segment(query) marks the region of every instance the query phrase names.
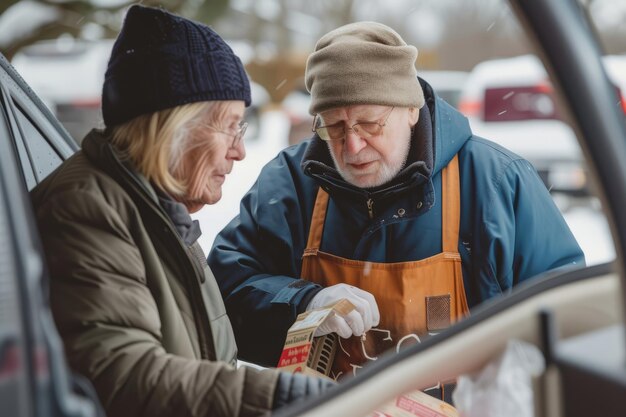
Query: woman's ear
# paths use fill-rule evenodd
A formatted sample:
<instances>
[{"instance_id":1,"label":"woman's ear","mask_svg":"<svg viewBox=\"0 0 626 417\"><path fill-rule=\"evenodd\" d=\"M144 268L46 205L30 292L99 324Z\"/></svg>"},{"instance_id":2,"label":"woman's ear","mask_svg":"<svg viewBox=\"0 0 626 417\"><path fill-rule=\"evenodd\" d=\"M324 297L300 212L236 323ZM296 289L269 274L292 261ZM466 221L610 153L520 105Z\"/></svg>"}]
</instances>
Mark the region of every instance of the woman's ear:
<instances>
[{"instance_id":1,"label":"woman's ear","mask_svg":"<svg viewBox=\"0 0 626 417\"><path fill-rule=\"evenodd\" d=\"M415 107L410 107L409 110L409 122L412 128L413 127L414 127L419 119L419 110Z\"/></svg>"}]
</instances>

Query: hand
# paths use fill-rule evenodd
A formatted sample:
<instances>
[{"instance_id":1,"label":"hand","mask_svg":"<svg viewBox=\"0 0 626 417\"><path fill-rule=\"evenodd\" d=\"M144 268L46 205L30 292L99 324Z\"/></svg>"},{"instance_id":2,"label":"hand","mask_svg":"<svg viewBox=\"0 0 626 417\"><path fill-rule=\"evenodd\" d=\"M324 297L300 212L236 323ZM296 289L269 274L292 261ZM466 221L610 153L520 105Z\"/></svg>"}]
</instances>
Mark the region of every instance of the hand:
<instances>
[{"instance_id":1,"label":"hand","mask_svg":"<svg viewBox=\"0 0 626 417\"><path fill-rule=\"evenodd\" d=\"M316 329L314 336L320 336L332 333L336 333L343 338L348 338L353 335L360 336L379 324L380 318L379 310L374 296L370 293L353 286L341 283L325 288L315 295L306 308L307 311L331 305L342 299L348 299L356 308L346 315L334 314Z\"/></svg>"},{"instance_id":2,"label":"hand","mask_svg":"<svg viewBox=\"0 0 626 417\"><path fill-rule=\"evenodd\" d=\"M279 376L274 394L273 409L275 410L285 405L306 397L317 396L336 385L336 383L327 379L309 376L299 373L292 374L285 372L279 372Z\"/></svg>"}]
</instances>

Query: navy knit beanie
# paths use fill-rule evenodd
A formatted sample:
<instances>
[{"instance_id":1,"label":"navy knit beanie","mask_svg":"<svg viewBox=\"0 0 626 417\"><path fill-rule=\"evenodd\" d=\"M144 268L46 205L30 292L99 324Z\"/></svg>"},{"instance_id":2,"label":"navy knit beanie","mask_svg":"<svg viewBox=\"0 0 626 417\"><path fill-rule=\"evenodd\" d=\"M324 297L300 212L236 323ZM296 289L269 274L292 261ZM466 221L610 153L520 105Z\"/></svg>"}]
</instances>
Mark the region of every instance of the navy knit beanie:
<instances>
[{"instance_id":1,"label":"navy knit beanie","mask_svg":"<svg viewBox=\"0 0 626 417\"><path fill-rule=\"evenodd\" d=\"M113 47L105 76L102 99L102 109L104 122L107 127L121 124L141 115L195 102L215 100L242 100L248 107L251 101L249 80L242 63L220 36L207 26L169 13L161 9L134 5L127 12L122 29Z\"/></svg>"}]
</instances>

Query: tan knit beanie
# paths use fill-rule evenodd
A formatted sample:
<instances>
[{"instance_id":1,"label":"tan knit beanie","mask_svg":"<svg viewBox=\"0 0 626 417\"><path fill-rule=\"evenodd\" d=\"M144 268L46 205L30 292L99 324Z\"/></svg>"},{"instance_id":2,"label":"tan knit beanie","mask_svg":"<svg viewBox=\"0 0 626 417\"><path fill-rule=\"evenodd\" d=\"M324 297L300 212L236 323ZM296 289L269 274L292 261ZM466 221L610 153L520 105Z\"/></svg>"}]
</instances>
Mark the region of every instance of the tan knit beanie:
<instances>
[{"instance_id":1,"label":"tan knit beanie","mask_svg":"<svg viewBox=\"0 0 626 417\"><path fill-rule=\"evenodd\" d=\"M317 43L314 52L308 57L305 75L306 89L311 93L311 102L309 112L313 115L333 108L359 104L372 104L405 107L422 107L424 103L423 92L417 78L415 63L418 51L414 46L407 45L397 32L382 24L374 22L358 22L343 26L324 35Z\"/></svg>"}]
</instances>

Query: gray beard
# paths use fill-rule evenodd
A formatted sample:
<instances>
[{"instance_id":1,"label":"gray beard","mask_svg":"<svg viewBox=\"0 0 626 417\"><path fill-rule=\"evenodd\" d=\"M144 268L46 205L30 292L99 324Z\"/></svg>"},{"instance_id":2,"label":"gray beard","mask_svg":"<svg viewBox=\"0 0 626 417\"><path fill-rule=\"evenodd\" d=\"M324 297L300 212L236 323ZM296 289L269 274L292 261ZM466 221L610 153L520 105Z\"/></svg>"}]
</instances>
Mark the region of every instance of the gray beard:
<instances>
[{"instance_id":1,"label":"gray beard","mask_svg":"<svg viewBox=\"0 0 626 417\"><path fill-rule=\"evenodd\" d=\"M375 180L371 183L363 186L356 183L354 178L350 173L340 169L335 156L328 142L329 151L334 163L335 167L342 178L347 182L358 187L367 189L377 187L385 184L393 180L404 167L407 161L411 142L411 136L409 132L402 144L404 148L402 154L403 156L400 163L391 167L387 163L382 163Z\"/></svg>"}]
</instances>

